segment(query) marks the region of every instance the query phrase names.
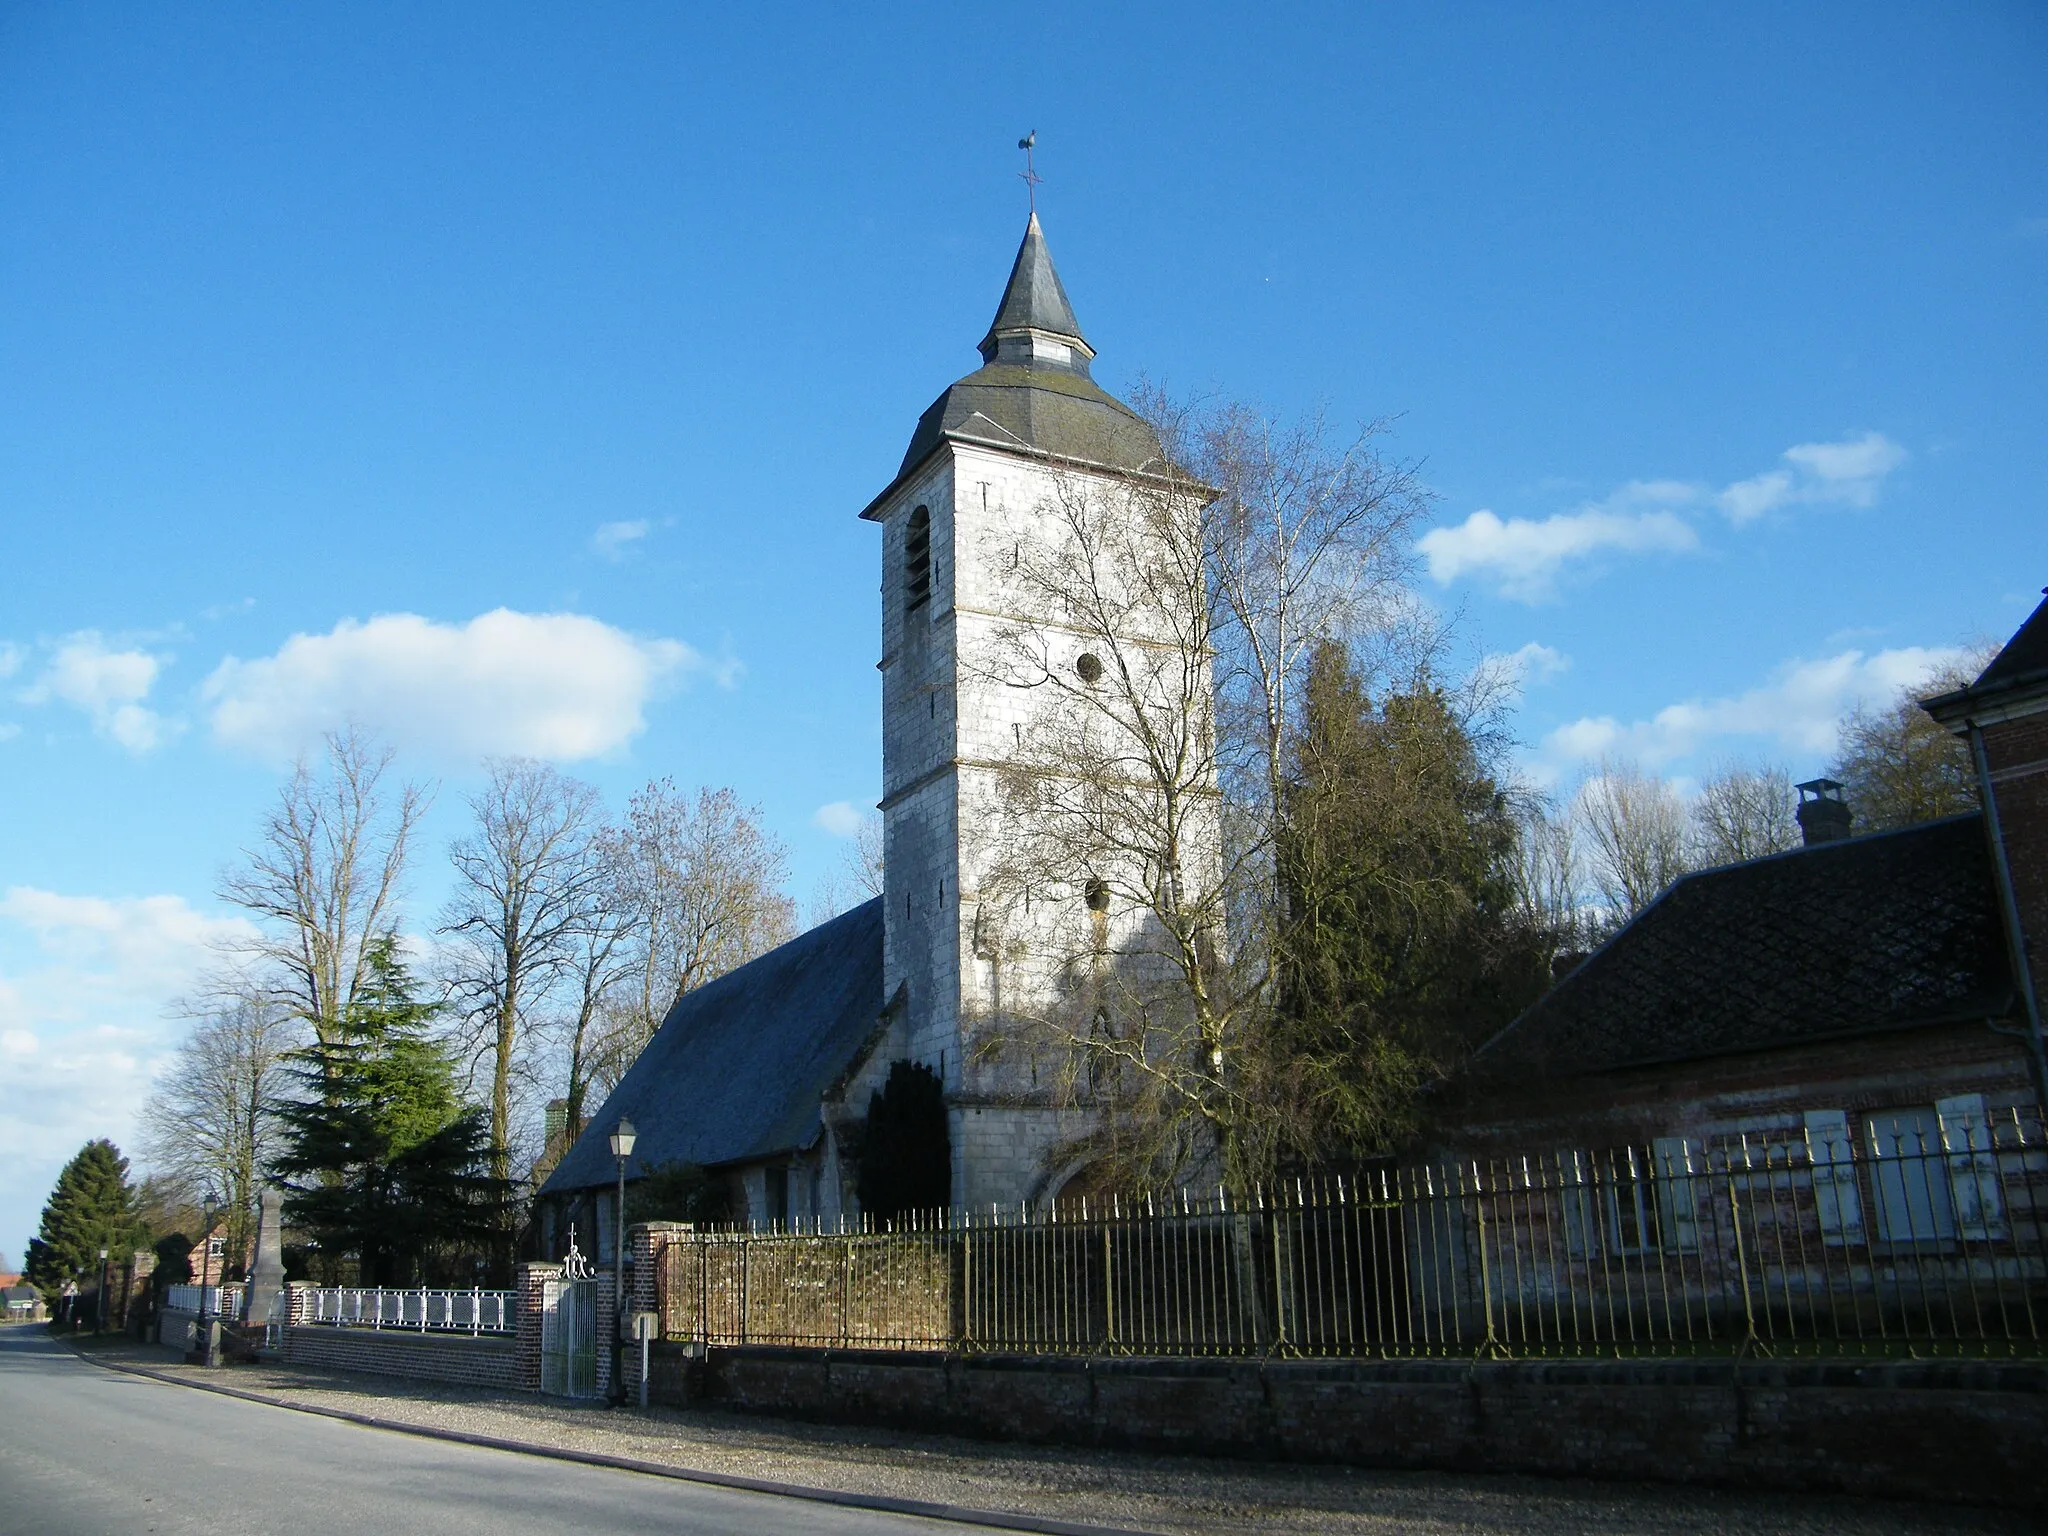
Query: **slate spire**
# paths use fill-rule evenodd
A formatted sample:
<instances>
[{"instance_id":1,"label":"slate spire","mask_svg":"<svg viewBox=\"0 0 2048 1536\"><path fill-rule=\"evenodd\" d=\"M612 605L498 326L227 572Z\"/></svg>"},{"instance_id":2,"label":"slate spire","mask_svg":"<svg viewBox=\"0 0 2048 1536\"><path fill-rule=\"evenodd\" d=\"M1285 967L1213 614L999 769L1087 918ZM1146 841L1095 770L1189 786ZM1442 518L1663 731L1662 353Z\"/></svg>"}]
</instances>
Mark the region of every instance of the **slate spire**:
<instances>
[{"instance_id":1,"label":"slate spire","mask_svg":"<svg viewBox=\"0 0 2048 1536\"><path fill-rule=\"evenodd\" d=\"M978 348L987 363L1001 361L1022 366L1064 366L1084 375L1094 353L1081 332L1049 252L1038 217L1032 213L994 321Z\"/></svg>"}]
</instances>

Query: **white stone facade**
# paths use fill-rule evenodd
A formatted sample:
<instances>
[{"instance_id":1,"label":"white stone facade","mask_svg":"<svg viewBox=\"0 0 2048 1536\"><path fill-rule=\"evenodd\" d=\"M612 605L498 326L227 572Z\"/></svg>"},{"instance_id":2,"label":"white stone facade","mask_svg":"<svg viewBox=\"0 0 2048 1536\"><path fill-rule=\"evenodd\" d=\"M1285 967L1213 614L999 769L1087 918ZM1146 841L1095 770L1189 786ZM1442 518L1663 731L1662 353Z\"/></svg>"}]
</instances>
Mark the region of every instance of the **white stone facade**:
<instances>
[{"instance_id":1,"label":"white stone facade","mask_svg":"<svg viewBox=\"0 0 2048 1536\"><path fill-rule=\"evenodd\" d=\"M1068 1145L1088 1129L1088 1115L1059 1092L1060 1063L1039 1060L1036 1049L992 1049L1012 1011L1029 1011L1057 981L1032 962L1069 952L1092 925L1082 891L1092 871L1077 864L1065 889L1034 890L1027 917L1006 907L999 939L982 907L981 882L1001 850L999 777L1053 701L1046 690L1012 686L986 660L1027 632L1056 668L1071 668L1090 640L1030 607L1045 605L1007 577L1025 548L1062 539L1061 498L1122 495L1123 480L949 440L870 514L883 525L883 796L886 921L884 996L899 1014L907 1053L940 1073L950 1104L954 1202L969 1207L1049 1199L1073 1170ZM929 539L929 598L911 606L909 531L921 508ZM1121 926L1134 918L1124 913L1103 920Z\"/></svg>"}]
</instances>

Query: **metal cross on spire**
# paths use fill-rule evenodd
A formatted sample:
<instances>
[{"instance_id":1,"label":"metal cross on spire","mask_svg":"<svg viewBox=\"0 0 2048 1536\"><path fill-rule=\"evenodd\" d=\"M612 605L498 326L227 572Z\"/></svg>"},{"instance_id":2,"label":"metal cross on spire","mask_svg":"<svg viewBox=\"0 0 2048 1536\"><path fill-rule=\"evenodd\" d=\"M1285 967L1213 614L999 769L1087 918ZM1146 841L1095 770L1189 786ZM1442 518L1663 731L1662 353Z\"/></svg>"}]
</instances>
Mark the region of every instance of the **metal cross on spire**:
<instances>
[{"instance_id":1,"label":"metal cross on spire","mask_svg":"<svg viewBox=\"0 0 2048 1536\"><path fill-rule=\"evenodd\" d=\"M1018 141L1018 148L1026 154L1026 170L1018 174L1027 184L1030 209L1035 215L1035 192L1042 179L1035 171L1033 164L1033 151L1035 147L1035 128L1028 135Z\"/></svg>"}]
</instances>

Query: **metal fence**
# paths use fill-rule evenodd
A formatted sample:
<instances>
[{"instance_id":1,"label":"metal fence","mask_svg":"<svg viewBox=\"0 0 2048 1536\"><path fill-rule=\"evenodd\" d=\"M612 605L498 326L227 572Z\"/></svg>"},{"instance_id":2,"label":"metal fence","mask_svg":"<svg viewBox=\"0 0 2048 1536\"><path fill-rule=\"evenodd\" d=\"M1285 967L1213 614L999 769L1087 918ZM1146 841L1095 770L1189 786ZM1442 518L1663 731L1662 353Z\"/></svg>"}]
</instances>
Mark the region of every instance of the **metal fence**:
<instances>
[{"instance_id":1,"label":"metal fence","mask_svg":"<svg viewBox=\"0 0 2048 1536\"><path fill-rule=\"evenodd\" d=\"M1220 1190L1059 1209L948 1213L901 1231L665 1232L655 1261L664 1337L708 1343L1010 1352L1353 1357L1658 1355L1732 1352L2042 1356L2048 1324L2048 1153L2038 1116L1965 1107L1855 1121L1836 1113L1809 1114L1804 1135L1695 1140L1411 1168L1287 1185L1238 1197Z\"/></svg>"},{"instance_id":2,"label":"metal fence","mask_svg":"<svg viewBox=\"0 0 2048 1536\"><path fill-rule=\"evenodd\" d=\"M231 1282L224 1285L204 1286L189 1284L174 1284L165 1288L163 1305L168 1309L203 1315L230 1318L239 1316L243 1306L244 1284Z\"/></svg>"},{"instance_id":3,"label":"metal fence","mask_svg":"<svg viewBox=\"0 0 2048 1536\"><path fill-rule=\"evenodd\" d=\"M517 1292L503 1290L411 1288L298 1287L303 1304L294 1308L295 1323L364 1328L480 1334L504 1334L516 1331Z\"/></svg>"}]
</instances>

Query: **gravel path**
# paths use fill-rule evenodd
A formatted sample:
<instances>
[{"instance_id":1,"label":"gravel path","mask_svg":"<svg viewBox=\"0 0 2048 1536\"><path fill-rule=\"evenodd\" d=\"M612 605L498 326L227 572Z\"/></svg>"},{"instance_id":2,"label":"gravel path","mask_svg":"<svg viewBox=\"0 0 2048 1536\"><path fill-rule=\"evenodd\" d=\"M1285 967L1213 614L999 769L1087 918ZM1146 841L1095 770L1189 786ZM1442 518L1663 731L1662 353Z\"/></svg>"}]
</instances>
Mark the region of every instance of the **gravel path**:
<instances>
[{"instance_id":1,"label":"gravel path","mask_svg":"<svg viewBox=\"0 0 2048 1536\"><path fill-rule=\"evenodd\" d=\"M121 1341L87 1343L86 1354L180 1379L215 1383L301 1405L367 1415L394 1426L423 1426L489 1436L533 1446L597 1452L688 1469L821 1488L927 1500L1161 1533L1318 1532L1347 1533L1726 1533L1730 1536L1792 1536L1797 1533L2023 1532L2039 1528L2022 1515L1847 1499L1513 1477L1393 1472L1000 1444L876 1429L821 1426L695 1409L614 1410L528 1396L338 1372L249 1365L209 1373L168 1350Z\"/></svg>"}]
</instances>

